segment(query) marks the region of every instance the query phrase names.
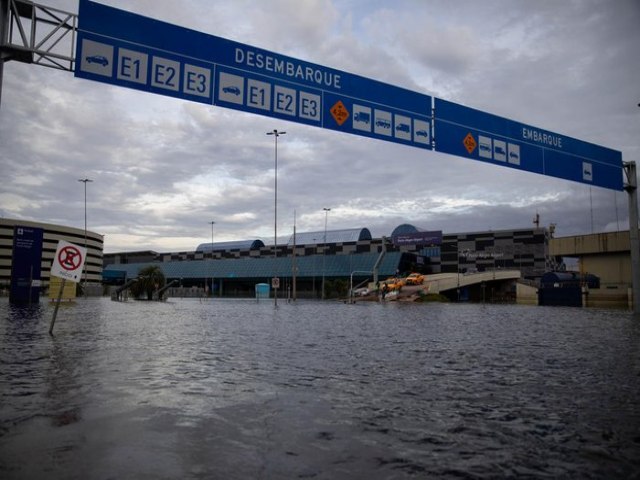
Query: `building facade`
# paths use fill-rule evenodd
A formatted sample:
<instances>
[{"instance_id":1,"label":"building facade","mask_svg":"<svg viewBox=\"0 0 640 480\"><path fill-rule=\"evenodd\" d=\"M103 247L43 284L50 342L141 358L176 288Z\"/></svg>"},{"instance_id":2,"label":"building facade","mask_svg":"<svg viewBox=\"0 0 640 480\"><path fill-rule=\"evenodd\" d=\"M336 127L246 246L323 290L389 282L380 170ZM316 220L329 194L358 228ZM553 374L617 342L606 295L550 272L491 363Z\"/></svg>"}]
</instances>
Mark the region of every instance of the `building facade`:
<instances>
[{"instance_id":1,"label":"building facade","mask_svg":"<svg viewBox=\"0 0 640 480\"><path fill-rule=\"evenodd\" d=\"M47 289L49 285L50 269L59 240L64 240L79 246L85 247L85 230L66 226L15 219L0 218L0 290L8 289L11 283L11 274L13 258L14 233L16 228L25 227L43 230L43 239L41 265L41 280L43 289ZM100 285L102 281L103 263L103 246L104 240L103 236L95 232L87 231L86 236L87 256L85 261L86 277L88 285Z\"/></svg>"},{"instance_id":2,"label":"building facade","mask_svg":"<svg viewBox=\"0 0 640 480\"><path fill-rule=\"evenodd\" d=\"M501 269L520 270L523 278L538 279L547 271L554 269L554 262L549 255L549 231L545 228L535 228L533 229L521 229L449 234L443 236L440 263L442 273L458 272L463 273L488 271Z\"/></svg>"},{"instance_id":3,"label":"building facade","mask_svg":"<svg viewBox=\"0 0 640 480\"><path fill-rule=\"evenodd\" d=\"M140 269L150 264L158 265L168 279L179 279L182 285L195 286L230 295L253 291L255 282L270 283L272 277L279 277L284 284L292 282L295 271L299 291L317 292L323 278L332 281L345 281L356 284L371 277L375 269L381 278L415 271L428 274L498 270L521 270L524 277L539 278L548 266L548 231L543 228L442 235L440 231L421 237L435 240L408 242L406 236L419 231L414 227L402 224L403 242L397 242L396 228L390 237L372 238L368 229L354 229L301 233L276 247L257 241L209 243L199 245L196 251L172 253L140 252L105 254L105 275L113 274L115 279L134 278Z\"/></svg>"}]
</instances>

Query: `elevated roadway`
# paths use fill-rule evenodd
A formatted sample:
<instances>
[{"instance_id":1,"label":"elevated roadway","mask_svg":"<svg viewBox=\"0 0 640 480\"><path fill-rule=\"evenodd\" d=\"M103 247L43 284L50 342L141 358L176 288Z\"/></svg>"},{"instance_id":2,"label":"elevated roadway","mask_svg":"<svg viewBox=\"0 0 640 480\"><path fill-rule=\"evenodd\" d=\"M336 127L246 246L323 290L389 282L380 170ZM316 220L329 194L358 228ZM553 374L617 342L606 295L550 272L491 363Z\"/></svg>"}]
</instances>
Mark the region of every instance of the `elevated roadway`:
<instances>
[{"instance_id":1,"label":"elevated roadway","mask_svg":"<svg viewBox=\"0 0 640 480\"><path fill-rule=\"evenodd\" d=\"M485 284L492 282L515 281L521 278L521 272L518 270L494 270L468 274L444 273L425 276L424 286L427 287L429 293L441 293L459 288Z\"/></svg>"},{"instance_id":2,"label":"elevated roadway","mask_svg":"<svg viewBox=\"0 0 640 480\"><path fill-rule=\"evenodd\" d=\"M422 285L405 285L399 290L391 290L384 295L384 301L408 301L417 300L421 294L441 294L454 301L515 301L516 290L515 284L521 277L521 272L517 270L497 270L466 274L444 273L440 274L426 275ZM378 298L379 293L374 290L374 285L370 284L373 294L373 298Z\"/></svg>"}]
</instances>

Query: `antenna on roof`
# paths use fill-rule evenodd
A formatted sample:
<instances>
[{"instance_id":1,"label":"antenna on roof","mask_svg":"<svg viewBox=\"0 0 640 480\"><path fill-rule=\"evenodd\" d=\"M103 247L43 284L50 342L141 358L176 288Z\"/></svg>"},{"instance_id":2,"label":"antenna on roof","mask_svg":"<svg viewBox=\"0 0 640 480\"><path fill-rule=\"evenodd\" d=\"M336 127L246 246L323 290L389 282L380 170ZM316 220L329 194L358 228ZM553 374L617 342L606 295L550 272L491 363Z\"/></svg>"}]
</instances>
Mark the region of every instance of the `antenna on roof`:
<instances>
[{"instance_id":1,"label":"antenna on roof","mask_svg":"<svg viewBox=\"0 0 640 480\"><path fill-rule=\"evenodd\" d=\"M537 227L535 228L539 228L540 222L540 217L538 212L537 211L533 220L533 224Z\"/></svg>"}]
</instances>

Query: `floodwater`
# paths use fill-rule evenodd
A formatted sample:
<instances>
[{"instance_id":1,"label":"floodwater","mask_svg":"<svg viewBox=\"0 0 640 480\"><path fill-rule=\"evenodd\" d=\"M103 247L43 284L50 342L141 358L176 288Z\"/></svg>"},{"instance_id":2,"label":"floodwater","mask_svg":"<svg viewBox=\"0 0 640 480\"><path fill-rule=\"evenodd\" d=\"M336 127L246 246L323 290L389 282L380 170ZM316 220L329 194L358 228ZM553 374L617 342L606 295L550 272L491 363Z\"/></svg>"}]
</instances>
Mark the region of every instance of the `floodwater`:
<instances>
[{"instance_id":1,"label":"floodwater","mask_svg":"<svg viewBox=\"0 0 640 480\"><path fill-rule=\"evenodd\" d=\"M0 298L0 479L236 479L573 478L640 478L640 319L624 311L498 305L301 302L273 307L273 301L172 299L166 302L114 302L104 298L88 298L60 307L53 337L47 334L53 308L45 302L29 309L14 308Z\"/></svg>"}]
</instances>

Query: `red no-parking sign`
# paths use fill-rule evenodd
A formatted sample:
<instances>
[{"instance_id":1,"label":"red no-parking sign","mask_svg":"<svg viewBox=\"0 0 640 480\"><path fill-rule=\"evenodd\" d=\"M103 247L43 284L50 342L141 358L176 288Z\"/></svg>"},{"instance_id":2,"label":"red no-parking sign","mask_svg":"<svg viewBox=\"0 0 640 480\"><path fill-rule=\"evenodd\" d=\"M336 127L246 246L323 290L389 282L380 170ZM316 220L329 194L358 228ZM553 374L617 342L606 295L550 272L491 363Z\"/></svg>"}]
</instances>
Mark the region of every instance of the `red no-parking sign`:
<instances>
[{"instance_id":1,"label":"red no-parking sign","mask_svg":"<svg viewBox=\"0 0 640 480\"><path fill-rule=\"evenodd\" d=\"M86 256L86 249L60 239L53 261L50 274L54 276L75 282L80 282L84 263Z\"/></svg>"}]
</instances>

